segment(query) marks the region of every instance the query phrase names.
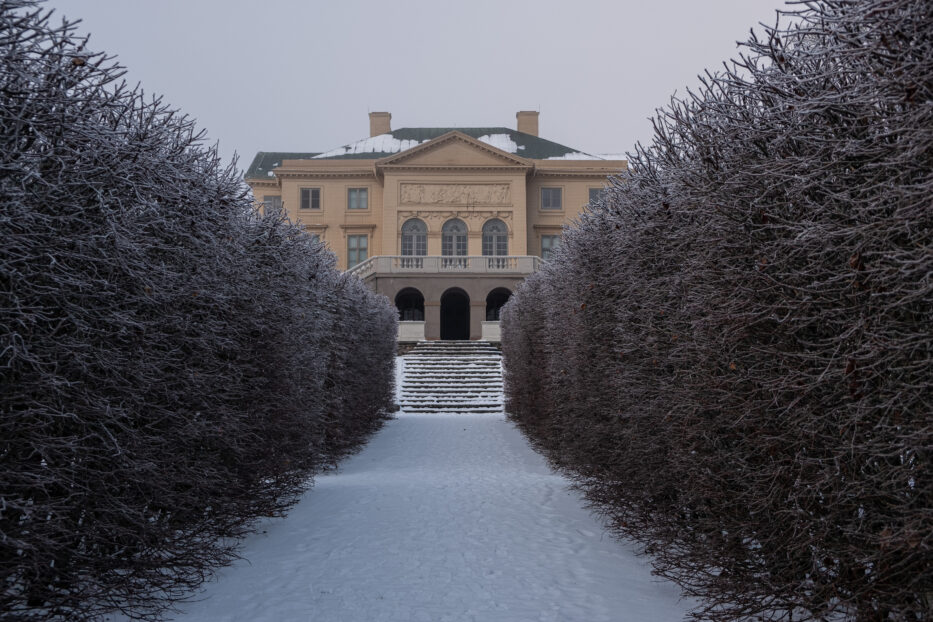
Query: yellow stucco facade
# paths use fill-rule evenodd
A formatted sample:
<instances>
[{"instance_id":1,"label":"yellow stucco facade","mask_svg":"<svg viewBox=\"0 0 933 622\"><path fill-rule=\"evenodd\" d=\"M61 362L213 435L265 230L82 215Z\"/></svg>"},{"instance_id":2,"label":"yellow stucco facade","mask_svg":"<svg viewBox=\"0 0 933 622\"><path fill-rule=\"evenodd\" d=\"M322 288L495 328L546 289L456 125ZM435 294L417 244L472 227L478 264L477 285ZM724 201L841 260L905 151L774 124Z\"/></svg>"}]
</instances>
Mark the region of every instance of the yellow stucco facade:
<instances>
[{"instance_id":1,"label":"yellow stucco facade","mask_svg":"<svg viewBox=\"0 0 933 622\"><path fill-rule=\"evenodd\" d=\"M394 299L403 289L431 290L431 296L424 295L422 318L427 338L441 337L441 319L428 317L432 307L441 307L440 297L449 287L456 287L471 300L470 339L481 336L481 306L486 305L483 281L509 291L529 272L529 259L545 257L558 240L563 225L577 216L592 197L603 189L607 177L626 168L626 161L589 155L538 137L538 112L518 112L517 128L407 128L391 131L391 114L383 112L370 113L370 137L329 152L298 154L260 152L245 177L259 206L280 202L290 219L321 238L336 255L339 269L356 271L376 289ZM440 258L413 263L405 257ZM403 238L403 227L409 222L407 243ZM484 257L497 257L496 261L476 261Z\"/></svg>"}]
</instances>

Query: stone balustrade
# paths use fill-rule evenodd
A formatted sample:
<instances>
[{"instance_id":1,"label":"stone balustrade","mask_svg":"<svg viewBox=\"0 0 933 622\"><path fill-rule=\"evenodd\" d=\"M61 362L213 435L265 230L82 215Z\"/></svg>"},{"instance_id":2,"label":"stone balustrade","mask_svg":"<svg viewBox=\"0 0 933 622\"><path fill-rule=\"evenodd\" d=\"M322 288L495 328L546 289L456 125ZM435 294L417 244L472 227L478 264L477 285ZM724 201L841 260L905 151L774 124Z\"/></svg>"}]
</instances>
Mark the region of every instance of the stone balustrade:
<instances>
[{"instance_id":1,"label":"stone balustrade","mask_svg":"<svg viewBox=\"0 0 933 622\"><path fill-rule=\"evenodd\" d=\"M374 274L454 274L458 273L527 275L536 271L540 267L541 258L536 256L396 256L383 255L372 257L348 270L348 272L356 275L363 279Z\"/></svg>"}]
</instances>

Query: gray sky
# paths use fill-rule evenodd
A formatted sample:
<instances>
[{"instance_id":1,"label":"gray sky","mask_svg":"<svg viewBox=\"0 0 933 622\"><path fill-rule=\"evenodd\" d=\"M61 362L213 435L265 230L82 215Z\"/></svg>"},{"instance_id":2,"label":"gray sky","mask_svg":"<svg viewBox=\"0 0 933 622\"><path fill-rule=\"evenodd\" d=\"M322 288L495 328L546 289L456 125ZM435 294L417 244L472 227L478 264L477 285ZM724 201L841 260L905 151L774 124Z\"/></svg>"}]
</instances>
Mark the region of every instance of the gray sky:
<instances>
[{"instance_id":1,"label":"gray sky","mask_svg":"<svg viewBox=\"0 0 933 622\"><path fill-rule=\"evenodd\" d=\"M78 31L91 34L91 49L115 54L129 70L128 78L198 120L227 160L237 151L244 169L257 151L325 151L368 136L368 111L391 111L393 127L470 126L514 126L516 110L540 110L540 136L591 153L622 153L651 138L650 116L675 93L697 85L697 74L737 55L736 43L761 22L772 24L782 0L517 0L453 2L441 0L306 0L157 0L53 0L45 4L59 15L83 19Z\"/></svg>"}]
</instances>

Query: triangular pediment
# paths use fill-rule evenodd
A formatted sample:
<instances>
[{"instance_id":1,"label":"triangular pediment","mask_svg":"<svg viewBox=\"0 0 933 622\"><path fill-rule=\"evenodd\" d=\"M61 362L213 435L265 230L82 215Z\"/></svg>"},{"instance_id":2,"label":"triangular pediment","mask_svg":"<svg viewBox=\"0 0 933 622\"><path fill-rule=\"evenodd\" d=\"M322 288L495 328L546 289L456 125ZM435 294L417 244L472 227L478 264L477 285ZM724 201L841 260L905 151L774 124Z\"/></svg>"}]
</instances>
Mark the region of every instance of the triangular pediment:
<instances>
[{"instance_id":1,"label":"triangular pediment","mask_svg":"<svg viewBox=\"0 0 933 622\"><path fill-rule=\"evenodd\" d=\"M461 168L531 167L531 162L457 131L452 131L409 149L377 161L377 167L400 168Z\"/></svg>"}]
</instances>

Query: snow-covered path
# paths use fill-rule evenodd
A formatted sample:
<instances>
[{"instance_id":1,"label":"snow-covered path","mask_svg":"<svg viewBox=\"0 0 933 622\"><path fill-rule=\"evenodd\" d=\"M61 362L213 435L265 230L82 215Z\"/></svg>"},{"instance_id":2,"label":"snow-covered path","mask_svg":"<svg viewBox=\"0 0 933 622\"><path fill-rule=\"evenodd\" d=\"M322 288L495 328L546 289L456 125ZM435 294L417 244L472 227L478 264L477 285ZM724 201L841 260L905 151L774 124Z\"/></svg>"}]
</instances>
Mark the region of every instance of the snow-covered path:
<instances>
[{"instance_id":1,"label":"snow-covered path","mask_svg":"<svg viewBox=\"0 0 933 622\"><path fill-rule=\"evenodd\" d=\"M661 622L682 620L691 603L680 600L678 588L652 577L646 560L602 531L561 476L552 473L515 428L500 414L400 414L377 434L361 453L347 460L336 473L318 476L314 487L285 519L268 521L241 548L245 560L220 571L194 603L185 604L178 620L232 621L423 622L610 621Z\"/></svg>"}]
</instances>

